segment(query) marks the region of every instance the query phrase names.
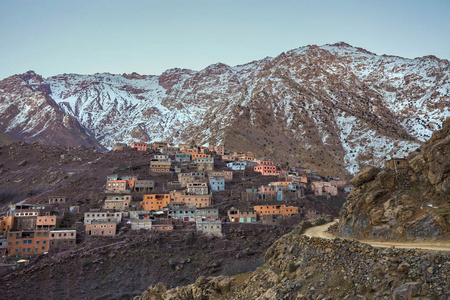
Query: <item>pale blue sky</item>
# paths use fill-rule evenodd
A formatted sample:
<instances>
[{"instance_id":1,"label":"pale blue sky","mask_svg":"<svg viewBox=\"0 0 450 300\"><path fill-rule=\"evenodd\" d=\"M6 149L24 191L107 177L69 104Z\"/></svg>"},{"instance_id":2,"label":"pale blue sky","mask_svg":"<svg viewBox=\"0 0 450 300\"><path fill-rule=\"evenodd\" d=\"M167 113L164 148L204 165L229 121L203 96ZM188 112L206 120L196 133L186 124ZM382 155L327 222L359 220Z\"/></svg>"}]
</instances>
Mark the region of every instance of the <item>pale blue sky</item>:
<instances>
[{"instance_id":1,"label":"pale blue sky","mask_svg":"<svg viewBox=\"0 0 450 300\"><path fill-rule=\"evenodd\" d=\"M213 63L221 62L231 65L241 64L269 56L275 56L284 51L311 44L323 45L343 41L379 54L389 54L412 58L427 55L435 55L440 58L450 59L450 0L369 1L357 0L350 1L322 0L273 1L171 0L150 1L82 0L75 1L61 0L48 1L22 0L0 0L0 79L32 69L45 77L65 73L93 74L98 72L151 74L158 75L166 69L176 67L200 70Z\"/></svg>"}]
</instances>

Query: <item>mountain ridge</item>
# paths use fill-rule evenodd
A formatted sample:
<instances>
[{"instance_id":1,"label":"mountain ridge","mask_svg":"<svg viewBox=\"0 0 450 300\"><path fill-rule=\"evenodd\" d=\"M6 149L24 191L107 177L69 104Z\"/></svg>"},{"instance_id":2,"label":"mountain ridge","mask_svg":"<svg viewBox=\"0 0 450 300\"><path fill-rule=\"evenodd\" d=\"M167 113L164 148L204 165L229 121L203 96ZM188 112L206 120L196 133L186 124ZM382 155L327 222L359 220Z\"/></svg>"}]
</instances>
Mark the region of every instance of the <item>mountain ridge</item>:
<instances>
[{"instance_id":1,"label":"mountain ridge","mask_svg":"<svg viewBox=\"0 0 450 300\"><path fill-rule=\"evenodd\" d=\"M269 57L233 67L222 63L213 64L199 71L176 68L167 70L160 75L142 75L135 73L119 75L100 73L92 75L61 74L44 79L51 92L47 95L53 99L64 114L73 116L103 147L110 148L117 142L165 140L172 143L193 142L200 144L214 144L225 143L229 149L244 151L254 150L258 155L272 158L282 162L297 163L325 174L344 177L355 173L368 164L379 164L386 158L405 155L430 137L432 131L439 129L444 119L449 115L450 97L450 62L430 56L409 59L393 56L381 56L364 49L341 43L320 46L310 45L287 51L273 58Z\"/></svg>"}]
</instances>

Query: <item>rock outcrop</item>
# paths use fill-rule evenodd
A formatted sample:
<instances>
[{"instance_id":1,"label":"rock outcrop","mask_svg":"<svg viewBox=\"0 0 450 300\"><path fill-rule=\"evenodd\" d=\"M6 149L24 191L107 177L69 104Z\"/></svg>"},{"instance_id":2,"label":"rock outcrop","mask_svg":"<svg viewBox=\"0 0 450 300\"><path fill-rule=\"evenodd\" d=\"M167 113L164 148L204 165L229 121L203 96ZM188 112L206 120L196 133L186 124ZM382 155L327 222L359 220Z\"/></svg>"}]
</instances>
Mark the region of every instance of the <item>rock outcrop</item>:
<instances>
[{"instance_id":1,"label":"rock outcrop","mask_svg":"<svg viewBox=\"0 0 450 300\"><path fill-rule=\"evenodd\" d=\"M302 222L298 227L275 242L266 252L264 266L251 273L232 277L201 277L193 284L168 290L162 285L151 286L142 296L134 298L140 300L185 299L194 300L207 299L312 299L415 299L412 297L425 297L425 299L447 299L450 295L450 283L447 276L450 271L450 255L427 253L414 250L403 250L392 248L374 248L369 245L342 239L327 240L318 238L308 238L302 234L306 228L326 222L323 218L310 222Z\"/></svg>"},{"instance_id":2,"label":"rock outcrop","mask_svg":"<svg viewBox=\"0 0 450 300\"><path fill-rule=\"evenodd\" d=\"M450 117L443 124L442 129L433 133L432 137L421 147L412 153L404 160L389 161L384 169L372 167L366 169L353 178L351 182L355 187L350 194L341 211L339 230L340 235L347 237L364 238L384 240L415 240L429 238L449 238L450 228Z\"/></svg>"}]
</instances>

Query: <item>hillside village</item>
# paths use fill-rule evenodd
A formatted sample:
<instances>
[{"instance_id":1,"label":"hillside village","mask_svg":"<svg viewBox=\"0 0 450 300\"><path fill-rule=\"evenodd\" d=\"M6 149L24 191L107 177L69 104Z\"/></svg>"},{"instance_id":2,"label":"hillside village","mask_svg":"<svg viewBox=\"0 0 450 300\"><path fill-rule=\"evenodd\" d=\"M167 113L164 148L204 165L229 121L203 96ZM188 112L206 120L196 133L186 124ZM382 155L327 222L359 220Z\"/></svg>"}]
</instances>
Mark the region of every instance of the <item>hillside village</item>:
<instances>
[{"instance_id":1,"label":"hillside village","mask_svg":"<svg viewBox=\"0 0 450 300\"><path fill-rule=\"evenodd\" d=\"M324 196L331 202L334 196L344 196L351 190L351 186L345 181L337 179L323 178L311 170L280 164L268 159L258 158L251 152L241 153L227 151L224 146L205 147L185 144L174 147L162 142L149 144L136 142L128 146L124 144L116 144L113 151L131 151L149 155L146 176L128 174L133 171L122 169L116 174L110 174L105 179L104 198L99 200L94 207L79 205L65 195L55 195L29 203L23 201L11 206L8 212L0 218L0 253L2 257L27 257L32 255L46 253L51 250L56 252L74 248L78 242L86 239L101 237L107 238L122 234L128 230L181 231L218 236L222 236L222 224L227 223L249 223L278 226L291 221L296 222L300 220L317 218L322 211L308 209L298 202L307 195ZM230 189L235 179L236 175L249 178L257 175L267 177L267 183L250 189ZM239 202L226 202L230 196L240 198ZM76 222L82 218L83 223Z\"/></svg>"}]
</instances>

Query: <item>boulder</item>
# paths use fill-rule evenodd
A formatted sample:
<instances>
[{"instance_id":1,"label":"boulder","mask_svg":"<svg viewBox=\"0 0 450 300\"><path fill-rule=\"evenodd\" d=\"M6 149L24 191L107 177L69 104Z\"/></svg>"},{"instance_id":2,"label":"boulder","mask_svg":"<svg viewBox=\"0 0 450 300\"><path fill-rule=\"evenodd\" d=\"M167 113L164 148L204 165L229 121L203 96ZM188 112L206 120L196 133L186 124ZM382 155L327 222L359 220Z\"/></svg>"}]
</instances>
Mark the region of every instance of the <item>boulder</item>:
<instances>
[{"instance_id":1,"label":"boulder","mask_svg":"<svg viewBox=\"0 0 450 300\"><path fill-rule=\"evenodd\" d=\"M354 177L350 182L353 186L358 187L362 185L364 183L369 182L375 179L380 170L381 169L371 166L366 168Z\"/></svg>"}]
</instances>

